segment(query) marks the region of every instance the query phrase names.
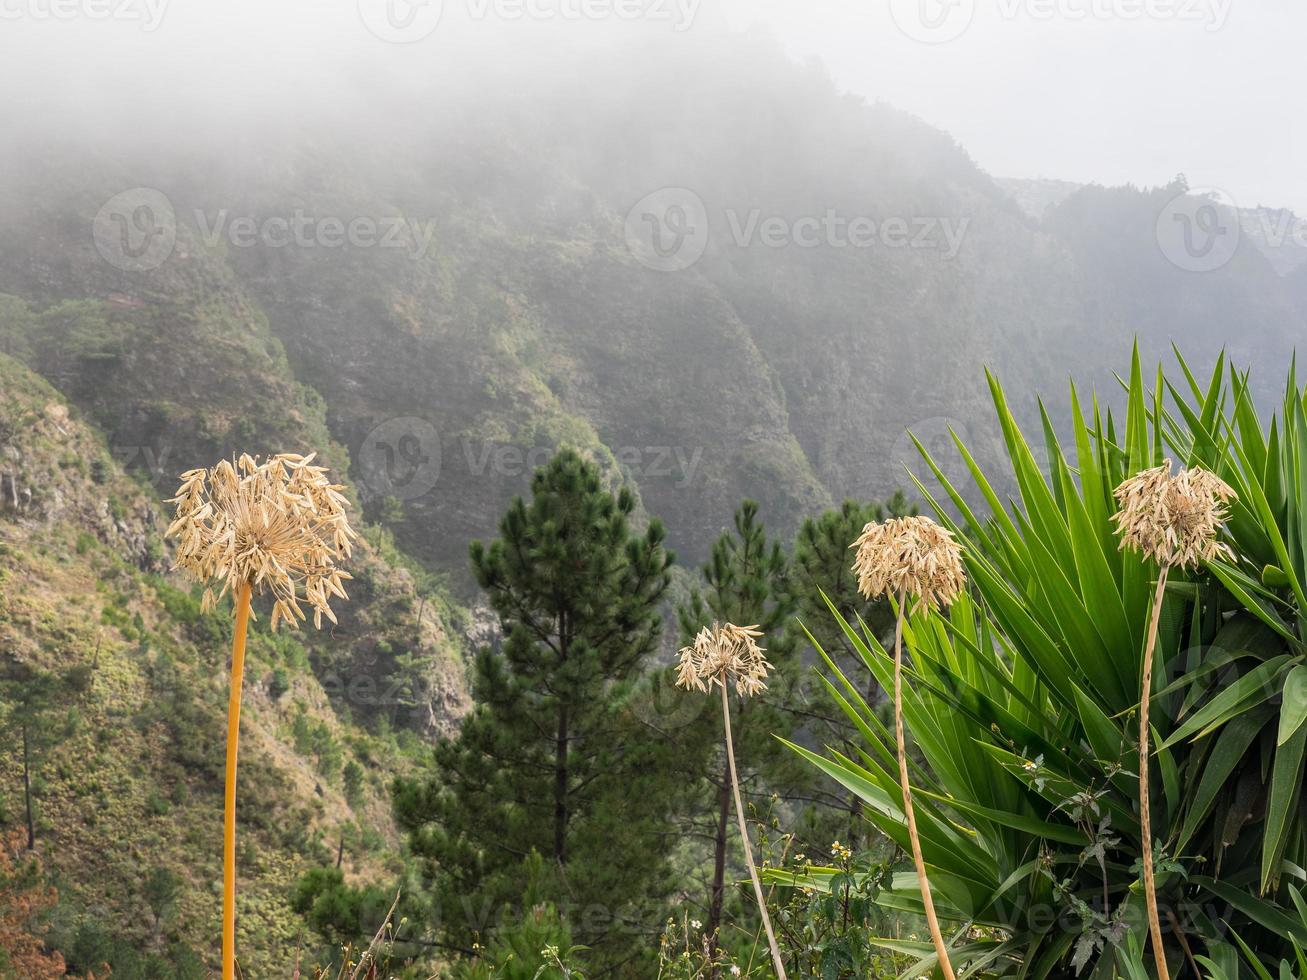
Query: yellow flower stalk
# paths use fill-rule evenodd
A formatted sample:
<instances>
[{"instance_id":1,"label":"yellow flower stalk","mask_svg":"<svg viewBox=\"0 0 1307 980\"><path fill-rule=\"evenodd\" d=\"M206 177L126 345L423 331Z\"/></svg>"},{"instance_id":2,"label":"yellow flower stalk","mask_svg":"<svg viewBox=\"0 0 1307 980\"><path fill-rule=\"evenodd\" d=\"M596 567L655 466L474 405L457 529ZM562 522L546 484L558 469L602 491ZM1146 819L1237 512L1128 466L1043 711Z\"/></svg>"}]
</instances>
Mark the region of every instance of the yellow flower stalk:
<instances>
[{"instance_id":1,"label":"yellow flower stalk","mask_svg":"<svg viewBox=\"0 0 1307 980\"><path fill-rule=\"evenodd\" d=\"M894 716L901 792L914 863L928 927L942 971L948 980L956 978L935 910L916 823L909 776L902 705L902 635L908 597L914 597L925 611L951 603L966 585L960 547L949 531L923 515L891 519L881 523L868 523L851 547L857 550L853 567L861 594L872 600L889 594L898 597L894 647Z\"/></svg>"},{"instance_id":2,"label":"yellow flower stalk","mask_svg":"<svg viewBox=\"0 0 1307 980\"><path fill-rule=\"evenodd\" d=\"M206 586L203 605L206 610L230 590L236 604L229 697L224 806L224 895L222 957L222 980L235 979L235 808L239 727L247 629L253 593L268 591L273 597L271 628L286 620L294 627L306 617L301 605L311 607L315 626L320 628L322 617L337 622L328 602L333 595L347 600L342 582L350 578L336 563L349 556L355 535L346 518L347 500L321 467L312 465L314 455L279 454L261 464L249 456L184 473L176 498L176 517L166 534L179 540L175 567L184 570L207 586L222 582L218 595Z\"/></svg>"},{"instance_id":3,"label":"yellow flower stalk","mask_svg":"<svg viewBox=\"0 0 1307 980\"><path fill-rule=\"evenodd\" d=\"M759 877L755 865L744 815L734 754L728 691L728 685L733 685L740 696L755 696L766 690L766 678L771 667L757 641L763 634L754 626L741 627L730 623L722 625L714 623L712 627L702 629L691 645L680 650L676 684L682 688L708 692L715 686L720 687L724 722L726 750L738 824L748 867L778 980L786 980L786 973L767 909Z\"/></svg>"},{"instance_id":4,"label":"yellow flower stalk","mask_svg":"<svg viewBox=\"0 0 1307 980\"><path fill-rule=\"evenodd\" d=\"M1172 475L1172 460L1166 459L1162 465L1141 472L1121 483L1114 492L1120 508L1113 518L1121 538L1121 549L1133 550L1158 563L1160 571L1152 603L1142 668L1139 739L1140 818L1142 845L1141 857L1149 929L1159 980L1169 980L1156 895L1153 861L1150 805L1149 719L1154 655L1160 615L1168 574L1172 567L1194 567L1231 551L1216 536L1227 515L1226 502L1235 497L1234 491L1210 471L1197 467Z\"/></svg>"}]
</instances>

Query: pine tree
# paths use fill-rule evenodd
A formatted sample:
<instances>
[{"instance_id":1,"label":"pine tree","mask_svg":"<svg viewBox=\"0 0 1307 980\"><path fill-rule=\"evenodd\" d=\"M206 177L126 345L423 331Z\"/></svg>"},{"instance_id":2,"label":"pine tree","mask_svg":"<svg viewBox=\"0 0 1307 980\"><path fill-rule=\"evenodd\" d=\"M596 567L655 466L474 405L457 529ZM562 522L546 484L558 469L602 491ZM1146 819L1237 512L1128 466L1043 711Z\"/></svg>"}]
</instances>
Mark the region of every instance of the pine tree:
<instances>
[{"instance_id":1,"label":"pine tree","mask_svg":"<svg viewBox=\"0 0 1307 980\"><path fill-rule=\"evenodd\" d=\"M47 752L67 731L67 716L55 710L61 696L66 696L70 689L68 680L49 673L20 668L17 677L0 683L0 731L15 753L21 773L26 846L29 851L36 847L36 826L33 784L36 773Z\"/></svg>"},{"instance_id":2,"label":"pine tree","mask_svg":"<svg viewBox=\"0 0 1307 980\"><path fill-rule=\"evenodd\" d=\"M703 568L704 585L676 610L682 643L689 643L700 629L715 621L757 627L766 635L762 642L774 669L769 680L771 691L755 699L734 697L732 708L742 792L755 798L783 783L786 759L772 735L790 733L794 719L782 708L787 700L787 687L795 681L794 646L789 625L794 606L787 584L787 560L778 541L769 541L755 501L745 499L736 511L733 531L724 532L712 545L708 563ZM719 943L725 910L725 876L732 839L729 833L731 789L720 719L714 712L707 712L679 735L683 742L701 749L685 756L699 767L697 777L709 800L699 816L707 816L712 847L712 878L708 893L706 933L714 944ZM773 779L764 787L760 778L765 765Z\"/></svg>"},{"instance_id":3,"label":"pine tree","mask_svg":"<svg viewBox=\"0 0 1307 980\"><path fill-rule=\"evenodd\" d=\"M522 914L524 862L539 853L554 883L547 897L568 917L578 942L595 947L600 961L617 962L649 943L638 931L649 924L645 912L671 888L666 845L660 836L672 798L660 759L667 751L634 722L624 705L660 635L659 603L669 582L672 556L663 546L664 530L656 519L640 534L629 527L635 500L625 488L615 496L604 487L597 466L564 449L533 475L531 500L515 499L502 519L498 540L470 547L473 570L501 624L502 646L479 651L474 684L475 705L458 736L439 745L431 778L396 782L396 813L433 879L445 943L467 949L498 921ZM635 908L645 917L637 925L617 920Z\"/></svg>"}]
</instances>

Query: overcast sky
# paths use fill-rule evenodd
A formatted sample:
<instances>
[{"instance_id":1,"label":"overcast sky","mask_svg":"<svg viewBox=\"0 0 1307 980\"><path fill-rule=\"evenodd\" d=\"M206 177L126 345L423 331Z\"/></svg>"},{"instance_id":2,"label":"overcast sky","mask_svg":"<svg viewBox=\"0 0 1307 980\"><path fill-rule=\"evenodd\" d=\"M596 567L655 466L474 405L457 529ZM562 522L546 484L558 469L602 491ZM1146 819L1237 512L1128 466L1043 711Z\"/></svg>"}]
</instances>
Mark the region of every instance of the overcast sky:
<instances>
[{"instance_id":1,"label":"overcast sky","mask_svg":"<svg viewBox=\"0 0 1307 980\"><path fill-rule=\"evenodd\" d=\"M1285 205L1307 214L1307 88L1302 69L1307 43L1307 2L1296 0L731 0L728 7L738 28L753 20L766 21L795 55L818 55L842 86L911 111L952 133L981 166L996 176L1038 176L1107 183L1161 184L1183 171L1192 185L1222 188L1242 206Z\"/></svg>"},{"instance_id":2,"label":"overcast sky","mask_svg":"<svg viewBox=\"0 0 1307 980\"><path fill-rule=\"evenodd\" d=\"M1307 140L1301 67L1307 40L1306 0L0 0L0 80L9 112L58 125L70 113L120 127L169 105L199 118L219 105L231 112L270 101L350 98L350 79L425 72L463 60L486 72L518 62L526 48L538 57L557 52L566 38L599 43L643 29L701 44L723 31L768 30L797 58L818 57L841 87L906 109L953 134L980 165L996 176L1037 176L1106 183L1161 184L1183 171L1193 186L1221 189L1241 205L1287 205L1307 215ZM643 17L622 16L633 5L644 5Z\"/></svg>"}]
</instances>

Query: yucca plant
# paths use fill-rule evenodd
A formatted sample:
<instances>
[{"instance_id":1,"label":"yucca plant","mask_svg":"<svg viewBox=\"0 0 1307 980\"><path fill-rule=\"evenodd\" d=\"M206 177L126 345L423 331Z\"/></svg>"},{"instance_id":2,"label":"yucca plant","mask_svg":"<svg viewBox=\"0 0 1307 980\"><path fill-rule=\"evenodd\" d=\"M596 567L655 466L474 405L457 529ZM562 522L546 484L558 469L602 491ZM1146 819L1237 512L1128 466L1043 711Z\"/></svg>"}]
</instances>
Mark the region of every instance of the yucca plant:
<instances>
[{"instance_id":1,"label":"yucca plant","mask_svg":"<svg viewBox=\"0 0 1307 980\"><path fill-rule=\"evenodd\" d=\"M1138 764L1141 865L1149 930L1159 980L1169 980L1169 969L1156 893L1151 814L1151 701L1154 658L1169 575L1173 567L1196 569L1222 556L1234 557L1232 550L1218 538L1227 515L1226 504L1234 492L1211 472L1201 467L1185 468L1173 475L1173 462L1168 458L1159 466L1148 468L1122 482L1113 493L1121 509L1112 517L1121 536L1121 547L1136 551L1156 563L1157 571L1143 656L1138 729Z\"/></svg>"},{"instance_id":2,"label":"yucca plant","mask_svg":"<svg viewBox=\"0 0 1307 980\"><path fill-rule=\"evenodd\" d=\"M1145 926L1138 753L1139 687L1158 565L1118 545L1115 488L1167 457L1212 471L1235 491L1224 533L1231 554L1169 573L1158 617L1152 690L1150 774L1156 891L1172 969L1198 970L1197 957L1227 957L1230 928L1270 963L1290 955L1290 938L1307 943L1307 927L1293 911L1289 880L1304 878L1304 824L1301 799L1307 694L1302 641L1307 530L1307 420L1292 369L1281 411L1263 427L1252 403L1246 375L1230 373L1222 357L1204 386L1180 358L1180 381L1145 385L1137 351L1125 389L1124 425L1092 399L1087 411L1072 387L1068 447L1040 406L1046 469L1017 425L998 380L989 381L1016 488L1008 504L962 442L954 440L985 505L975 508L950 484L941 466L919 446L945 497L930 504L961 541L970 588L944 615L912 616L904 630L911 661L902 710L923 762L913 772L918 830L937 909L951 933L949 949L958 973L1041 977L1087 971L1110 977L1120 949L1143 945ZM865 801L867 817L907 852L909 839L899 799L894 736L831 662L830 691L861 731L865 744L856 758L793 747ZM845 636L883 686L892 681L893 657L859 624L844 623ZM878 899L887 908L920 915L924 908L910 867ZM885 939L886 947L918 955L917 972L936 966L931 944ZM821 887L820 870L800 883Z\"/></svg>"},{"instance_id":3,"label":"yucca plant","mask_svg":"<svg viewBox=\"0 0 1307 980\"><path fill-rule=\"evenodd\" d=\"M342 583L352 577L337 564L350 555L355 534L347 521L344 488L331 483L324 468L312 464L315 455L277 454L261 463L245 453L234 462L223 460L212 468L186 471L175 499L176 517L166 533L178 541L175 565L206 585L202 605L207 611L230 590L235 604L229 695L224 793L222 963L222 980L236 980L236 784L246 638L254 593L270 592L274 599L270 627L275 630L280 620L294 626L306 618L302 605L312 608L314 625L320 629L323 617L337 622L329 604L332 597L348 598ZM222 587L216 596L211 587L219 581Z\"/></svg>"},{"instance_id":4,"label":"yucca plant","mask_svg":"<svg viewBox=\"0 0 1307 980\"><path fill-rule=\"evenodd\" d=\"M910 600L924 613L942 604L952 603L965 584L960 550L951 533L922 515L868 523L852 546L857 551L852 570L858 575L859 589L868 600L894 594L896 615L894 642L894 723L901 799L921 901L939 966L946 980L956 979L936 913L917 829L912 797L903 712L903 632Z\"/></svg>"},{"instance_id":5,"label":"yucca plant","mask_svg":"<svg viewBox=\"0 0 1307 980\"><path fill-rule=\"evenodd\" d=\"M1293 959L1282 959L1277 963L1268 964L1263 957L1238 935L1234 934L1232 938L1237 945L1247 972L1258 980L1305 980L1307 976L1307 945L1291 940ZM1240 974L1240 965L1233 948L1226 947L1214 957L1199 957L1200 961L1211 980L1237 980ZM1291 885L1289 891L1300 924L1307 930L1307 903L1299 889Z\"/></svg>"},{"instance_id":6,"label":"yucca plant","mask_svg":"<svg viewBox=\"0 0 1307 980\"><path fill-rule=\"evenodd\" d=\"M772 667L756 640L764 635L755 627L716 623L702 629L691 644L680 651L677 670L677 685L683 688L708 693L716 686L721 695L726 754L738 825L748 869L778 980L787 980L784 963L775 935L753 856L741 795L734 752L728 688L733 684L738 695L747 697L762 694L767 688L766 679Z\"/></svg>"}]
</instances>

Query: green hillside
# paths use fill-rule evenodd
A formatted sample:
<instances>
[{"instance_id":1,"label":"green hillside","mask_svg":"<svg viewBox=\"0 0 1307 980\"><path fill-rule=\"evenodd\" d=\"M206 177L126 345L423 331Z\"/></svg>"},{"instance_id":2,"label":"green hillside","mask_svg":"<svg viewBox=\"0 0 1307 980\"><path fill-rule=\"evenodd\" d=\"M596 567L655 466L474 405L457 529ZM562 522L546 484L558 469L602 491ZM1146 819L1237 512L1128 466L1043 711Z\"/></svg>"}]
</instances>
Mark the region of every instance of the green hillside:
<instances>
[{"instance_id":1,"label":"green hillside","mask_svg":"<svg viewBox=\"0 0 1307 980\"><path fill-rule=\"evenodd\" d=\"M167 571L161 512L151 489L123 472L104 438L48 384L9 357L0 354L0 430L5 498L0 508L0 683L8 708L33 700L30 740L36 851L60 897L49 940L79 973L109 959L117 976L138 976L134 955L201 971L191 949L208 953L220 904L222 762L229 621L219 610L205 615L191 586ZM251 642L240 784L242 876L241 937L251 976L282 967L288 951L303 946L307 963L320 944L289 907L290 886L305 869L333 861L344 835L344 869L361 880L390 881L397 844L386 787L392 772L404 770L422 742L412 730L391 728L394 715L407 723L412 707L387 702L385 664L341 675L354 685L333 683L336 666L402 632L421 637L433 673L442 668L449 691L423 705L422 728L449 729L464 703L458 657L438 624L447 611L428 602L423 630L396 628L417 611L411 574L388 565L378 548L366 544L356 568L358 588L337 636L255 630ZM20 827L26 822L16 709L3 718L6 751L0 754L0 823Z\"/></svg>"}]
</instances>

